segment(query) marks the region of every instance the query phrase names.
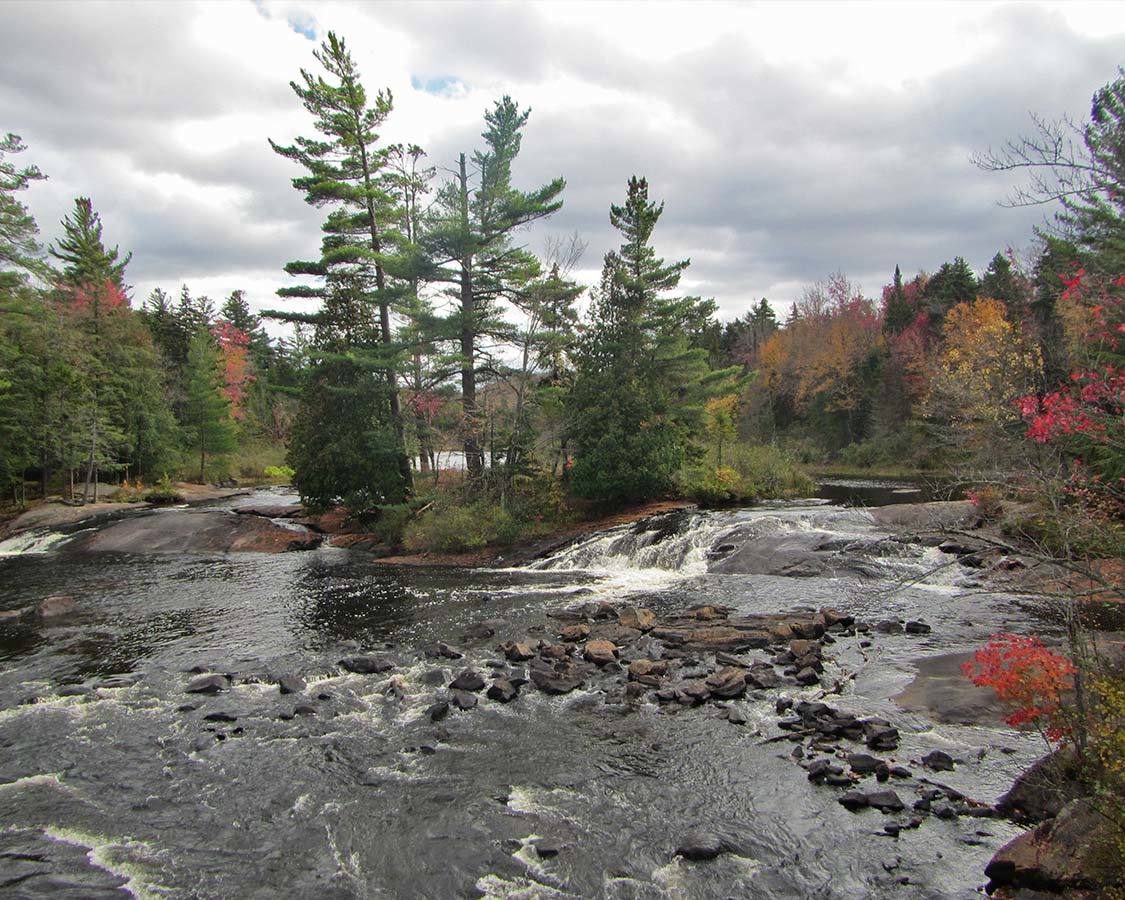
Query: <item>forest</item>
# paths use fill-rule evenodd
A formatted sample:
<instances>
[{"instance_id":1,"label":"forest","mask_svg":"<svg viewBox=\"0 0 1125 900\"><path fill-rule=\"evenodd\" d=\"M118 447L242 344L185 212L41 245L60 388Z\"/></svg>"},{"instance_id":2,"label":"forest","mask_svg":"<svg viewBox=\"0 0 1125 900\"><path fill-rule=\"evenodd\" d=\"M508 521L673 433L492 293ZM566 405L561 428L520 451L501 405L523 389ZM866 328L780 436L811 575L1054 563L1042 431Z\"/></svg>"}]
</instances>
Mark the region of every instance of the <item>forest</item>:
<instances>
[{"instance_id":1,"label":"forest","mask_svg":"<svg viewBox=\"0 0 1125 900\"><path fill-rule=\"evenodd\" d=\"M292 187L324 215L322 243L284 268L294 281L262 316L283 324L285 338L271 338L240 289L219 302L183 287L134 298L127 279L131 255L114 244L90 197L77 198L57 241L45 247L21 194L44 177L18 135L0 142L0 479L6 501L16 505L60 493L70 502L176 495L171 481L291 480L310 509L340 506L397 545L444 550L513 542L591 510L665 497L685 497L709 505L808 493L815 472L958 473L982 491L1056 488L1062 507L1096 519L1101 534L1118 535L1125 499L1123 347L1125 336L1125 75L1098 90L1087 122L1035 120L1037 131L972 161L985 169L1031 172L1032 181L1012 202L1054 203L1056 218L1029 239L1032 251L998 248L984 272L957 256L928 273L888 259L886 286L869 297L841 271L807 287L781 318L764 296L733 321L719 322L714 301L678 291L689 262L660 256L660 187L634 175L607 207L621 246L605 254L598 284L579 285L573 275L586 247L580 235L552 238L538 254L525 245L528 226L548 220L565 203L565 178L529 186L518 183L521 142L532 112L505 95L484 113L480 142L441 171L418 145L386 144L378 134L395 109L390 92L367 90L344 40L331 33L291 87L309 116L307 134L269 143L295 166Z\"/></svg>"}]
</instances>

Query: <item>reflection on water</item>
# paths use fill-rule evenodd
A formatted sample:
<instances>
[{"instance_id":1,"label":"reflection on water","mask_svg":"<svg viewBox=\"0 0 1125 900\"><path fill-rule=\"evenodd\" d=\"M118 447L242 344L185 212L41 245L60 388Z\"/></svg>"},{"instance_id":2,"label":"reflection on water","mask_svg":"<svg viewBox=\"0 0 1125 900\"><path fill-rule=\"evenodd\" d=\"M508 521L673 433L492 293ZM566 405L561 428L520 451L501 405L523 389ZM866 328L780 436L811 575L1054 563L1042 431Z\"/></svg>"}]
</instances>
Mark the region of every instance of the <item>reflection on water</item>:
<instances>
[{"instance_id":1,"label":"reflection on water","mask_svg":"<svg viewBox=\"0 0 1125 900\"><path fill-rule=\"evenodd\" d=\"M965 482L946 478L921 477L914 479L892 479L824 477L817 479L817 497L848 506L881 506L899 504L964 499Z\"/></svg>"}]
</instances>

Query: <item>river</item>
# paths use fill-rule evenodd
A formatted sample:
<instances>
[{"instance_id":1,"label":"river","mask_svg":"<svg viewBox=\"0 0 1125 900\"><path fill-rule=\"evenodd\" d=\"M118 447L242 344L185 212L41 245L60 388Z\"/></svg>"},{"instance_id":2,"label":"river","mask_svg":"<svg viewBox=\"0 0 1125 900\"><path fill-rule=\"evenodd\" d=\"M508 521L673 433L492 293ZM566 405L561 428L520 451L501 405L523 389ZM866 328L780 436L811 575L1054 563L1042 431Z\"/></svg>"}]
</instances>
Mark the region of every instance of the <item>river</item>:
<instances>
[{"instance_id":1,"label":"river","mask_svg":"<svg viewBox=\"0 0 1125 900\"><path fill-rule=\"evenodd\" d=\"M681 513L660 529L621 526L520 569L392 568L358 552L329 548L287 553L129 553L69 551L73 536L40 535L0 559L0 611L33 607L52 594L76 598L69 615L0 619L0 887L19 897L616 897L967 897L979 895L989 856L1019 831L1001 819L927 817L923 825L889 837L878 811L848 812L831 788L811 783L778 734L775 698L819 698L819 686L784 685L733 701L747 722L736 726L713 704L692 708L625 699L602 681L556 697L526 686L509 705L488 700L432 723L430 713L451 678L467 666L486 672L502 637L544 636L553 626L545 611L592 600L629 601L664 615L705 601L746 613L832 606L864 619L925 619L932 634L867 634L871 647L841 636L832 647L828 671L842 677L836 707L890 721L903 736L895 757L905 764L936 748L961 761L939 780L974 798L991 803L1041 751L1032 738L995 723L941 724L890 699L913 679L920 659L974 648L998 630L1027 630L1027 614L1017 597L975 592L977 573L953 565L927 575L941 554L920 544L889 541L863 509L813 500L730 511ZM702 829L722 835L728 851L709 861L691 862L674 853L686 833ZM337 664L346 655L377 650L391 655L396 667L383 675L350 674ZM184 693L194 671L230 673L234 686L216 697ZM299 695L281 696L275 679L298 674L308 685ZM441 640L466 656L456 660L425 655ZM492 641L464 637L485 620L498 632ZM909 806L921 784L894 784ZM230 503L280 502L275 491Z\"/></svg>"}]
</instances>

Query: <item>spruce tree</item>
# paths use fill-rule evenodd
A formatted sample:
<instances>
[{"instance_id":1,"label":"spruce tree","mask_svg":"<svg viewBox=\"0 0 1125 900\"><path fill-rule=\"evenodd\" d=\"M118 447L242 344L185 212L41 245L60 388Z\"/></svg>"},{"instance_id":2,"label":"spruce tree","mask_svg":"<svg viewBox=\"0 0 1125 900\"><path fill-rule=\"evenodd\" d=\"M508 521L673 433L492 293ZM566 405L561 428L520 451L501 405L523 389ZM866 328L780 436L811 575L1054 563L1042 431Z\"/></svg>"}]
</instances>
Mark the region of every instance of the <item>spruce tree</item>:
<instances>
[{"instance_id":1,"label":"spruce tree","mask_svg":"<svg viewBox=\"0 0 1125 900\"><path fill-rule=\"evenodd\" d=\"M386 270L400 237L395 233L397 216L389 181L389 148L380 146L378 131L394 108L391 92L382 90L369 98L345 41L331 31L314 55L328 77L301 69L301 82L291 82L291 88L311 115L319 137L298 137L291 146L269 142L277 153L302 165L309 174L293 179L293 186L304 193L308 204L333 208L326 219L320 259L312 261L293 261L285 267L290 274L316 277L320 283L279 290L280 296L328 298L334 278L346 280L350 303L372 304L377 311L379 328L376 340L383 348L357 346L367 364L376 366L387 387L380 395L386 403L398 450L397 468L405 491L410 489L412 479L400 406L397 371L402 357L392 335L392 309L403 293L402 286L393 284ZM289 321L310 321L310 317L274 314ZM383 414L364 403L374 413Z\"/></svg>"},{"instance_id":2,"label":"spruce tree","mask_svg":"<svg viewBox=\"0 0 1125 900\"><path fill-rule=\"evenodd\" d=\"M223 392L223 380L218 350L210 334L202 330L195 333L190 341L185 374L185 389L186 397L182 422L186 444L189 449L199 454L199 482L204 482L207 457L232 451L237 446L235 422L231 416L230 402Z\"/></svg>"},{"instance_id":3,"label":"spruce tree","mask_svg":"<svg viewBox=\"0 0 1125 900\"><path fill-rule=\"evenodd\" d=\"M926 285L924 296L933 327L939 328L947 312L959 303L970 303L977 298L979 286L976 277L968 263L958 255L952 262L945 262L929 280Z\"/></svg>"},{"instance_id":4,"label":"spruce tree","mask_svg":"<svg viewBox=\"0 0 1125 900\"><path fill-rule=\"evenodd\" d=\"M915 317L915 311L907 300L903 284L900 268L896 264L891 291L886 297L884 312L884 331L890 334L897 334L901 332L911 324Z\"/></svg>"},{"instance_id":5,"label":"spruce tree","mask_svg":"<svg viewBox=\"0 0 1125 900\"><path fill-rule=\"evenodd\" d=\"M731 387L734 370L709 371L706 349L690 346L690 326L705 318L708 307L697 298L669 297L690 261L666 262L657 256L650 239L664 207L649 200L647 180L633 176L628 183L626 203L611 206L610 220L625 238L620 249L605 256L601 282L593 297L587 329L577 349L575 380L568 397L569 434L577 449L571 484L578 495L610 502L649 499L668 490L681 467L699 449L696 440L702 429L703 406L707 398Z\"/></svg>"},{"instance_id":6,"label":"spruce tree","mask_svg":"<svg viewBox=\"0 0 1125 900\"><path fill-rule=\"evenodd\" d=\"M998 252L991 260L981 280L979 290L980 296L1001 300L1006 306L1013 321L1019 322L1028 311L1029 287L1024 279L1014 271L1010 260L1003 254Z\"/></svg>"}]
</instances>

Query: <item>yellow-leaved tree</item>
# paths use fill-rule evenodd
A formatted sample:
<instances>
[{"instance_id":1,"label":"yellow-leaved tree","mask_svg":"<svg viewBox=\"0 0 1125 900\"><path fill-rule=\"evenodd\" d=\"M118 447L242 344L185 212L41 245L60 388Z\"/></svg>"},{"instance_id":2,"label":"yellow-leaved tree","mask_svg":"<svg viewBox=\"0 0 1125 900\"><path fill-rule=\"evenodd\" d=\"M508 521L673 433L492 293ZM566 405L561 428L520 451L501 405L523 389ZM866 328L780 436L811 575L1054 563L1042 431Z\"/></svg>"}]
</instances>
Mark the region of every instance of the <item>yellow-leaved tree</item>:
<instances>
[{"instance_id":1,"label":"yellow-leaved tree","mask_svg":"<svg viewBox=\"0 0 1125 900\"><path fill-rule=\"evenodd\" d=\"M1033 391L1041 366L1040 354L1008 319L1004 302L990 298L979 298L971 303L960 303L950 310L943 325L944 346L938 358L923 406L925 414L930 420L950 429L952 442L970 450L981 451L991 446L1000 433L1022 423L1015 400Z\"/></svg>"}]
</instances>

